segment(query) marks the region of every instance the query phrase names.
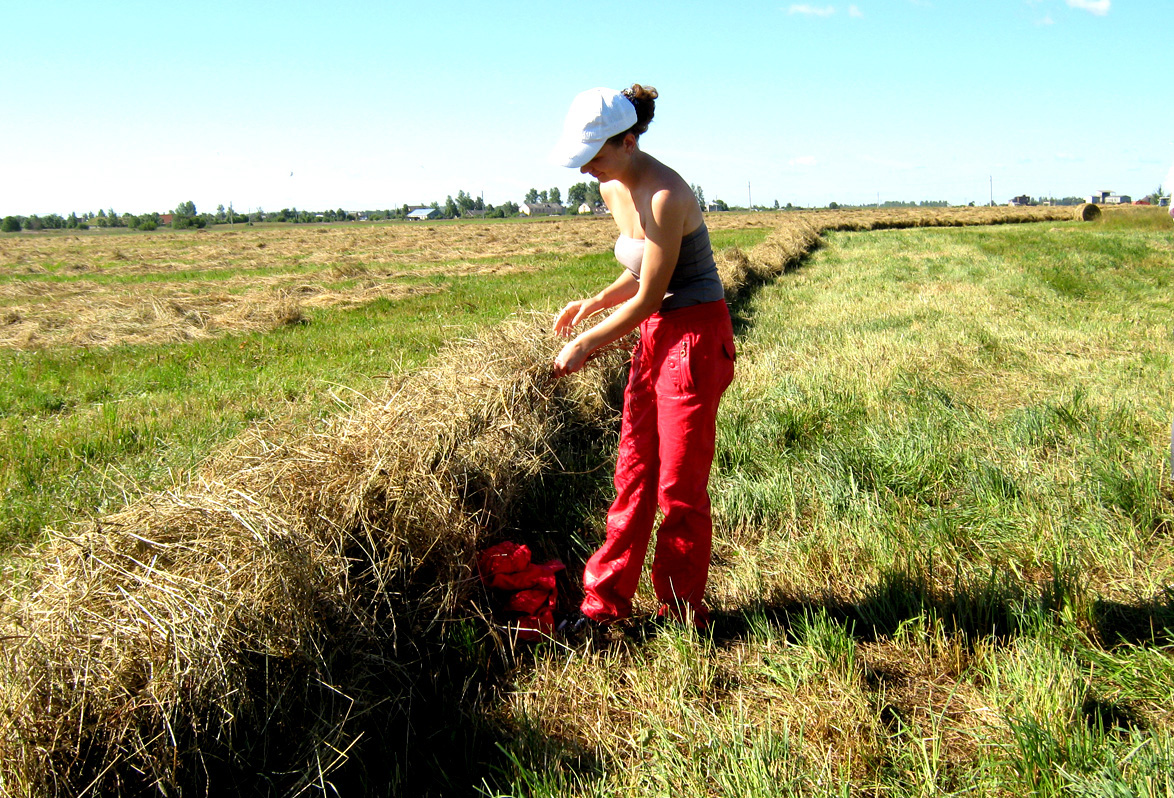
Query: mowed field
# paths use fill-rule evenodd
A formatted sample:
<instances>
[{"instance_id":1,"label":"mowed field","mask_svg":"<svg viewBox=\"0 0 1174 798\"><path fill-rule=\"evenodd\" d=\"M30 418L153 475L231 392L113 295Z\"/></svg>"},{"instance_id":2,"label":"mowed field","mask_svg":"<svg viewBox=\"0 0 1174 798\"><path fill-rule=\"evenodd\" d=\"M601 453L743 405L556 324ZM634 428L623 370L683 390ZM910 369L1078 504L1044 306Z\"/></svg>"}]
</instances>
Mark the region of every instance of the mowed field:
<instances>
[{"instance_id":1,"label":"mowed field","mask_svg":"<svg viewBox=\"0 0 1174 798\"><path fill-rule=\"evenodd\" d=\"M725 270L760 261L795 229L831 230L804 258L773 257L779 274L747 278L733 300L740 350L738 377L723 405L712 488L717 536L710 594L717 621L709 634L630 627L588 649L555 642L513 648L463 557L506 536L571 566L560 586L568 609L607 504L621 358L603 359L561 394L540 373L554 343L540 333L553 308L614 276L610 220L210 230L202 233L0 237L0 332L7 375L0 399L7 588L0 783L9 794L69 793L92 782L106 795L196 785L281 795L302 790L341 794L684 795L1168 794L1174 787L1173 495L1168 459L1173 347L1174 229L1167 216L1125 211L1086 224L1061 217L1015 225L954 227L959 218L853 214L715 214L707 217ZM319 597L307 612L330 623L264 649L263 664L218 642L184 650L160 609L169 595L194 618L230 601L240 579L217 582L215 601L186 591L181 550L196 549L222 507L241 524L230 535L278 540L264 552L298 550L306 518L328 518L331 535L401 533L396 507L407 507L409 488L371 475L396 471L392 451L413 449L400 407L430 446L408 461L404 484L443 480L457 451L457 511L413 505L407 530L459 522L459 546L441 535L414 549L340 543L347 604L372 602L366 625L388 635L388 614L410 632L374 666L320 652L364 641ZM193 687L191 650L207 652L206 667L244 678L214 698ZM484 451L460 454L462 442L487 436L490 452L519 447L538 459L503 469ZM89 582L83 572L113 559L113 529L128 530L113 581ZM282 503L340 451L309 507ZM321 739L313 757L254 739L295 733ZM74 722L49 729L21 713L55 706ZM45 680L80 681L103 676L85 699ZM260 606L257 623L285 624L284 609ZM169 521L179 510L207 520L185 527ZM326 572L331 557L313 554L310 571ZM331 510L328 493L343 494L348 511ZM350 701L327 703L313 681ZM34 645L51 627L61 646ZM117 621L87 621L115 606ZM249 567L232 552L221 568Z\"/></svg>"},{"instance_id":2,"label":"mowed field","mask_svg":"<svg viewBox=\"0 0 1174 798\"><path fill-rule=\"evenodd\" d=\"M252 421L327 414L355 392L364 394L385 384L387 377L421 365L442 345L510 315L565 302L609 278L610 220L574 219L516 223L224 227L198 232L130 232L0 236L0 368L8 377L0 388L0 437L6 455L0 465L5 511L0 521L0 547L37 540L40 529L124 503L128 494L166 485ZM718 245L754 245L765 235L767 224L751 217L732 215L714 220Z\"/></svg>"}]
</instances>

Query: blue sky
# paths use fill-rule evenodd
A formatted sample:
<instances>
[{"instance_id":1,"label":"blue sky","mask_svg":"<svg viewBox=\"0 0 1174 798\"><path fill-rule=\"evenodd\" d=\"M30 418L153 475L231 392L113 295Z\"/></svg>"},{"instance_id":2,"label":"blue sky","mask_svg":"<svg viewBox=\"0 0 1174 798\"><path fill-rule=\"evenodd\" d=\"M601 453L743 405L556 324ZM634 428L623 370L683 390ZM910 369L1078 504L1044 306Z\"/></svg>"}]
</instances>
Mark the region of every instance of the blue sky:
<instances>
[{"instance_id":1,"label":"blue sky","mask_svg":"<svg viewBox=\"0 0 1174 798\"><path fill-rule=\"evenodd\" d=\"M641 146L702 187L708 200L807 205L929 199L980 203L1019 195L1084 196L1099 188L1141 196L1174 179L1174 73L1172 0L875 0L811 2L487 2L306 2L104 3L47 1L6 6L0 28L0 74L5 76L0 112L0 214L167 211L189 199L202 211L231 203L236 208L376 209L441 201L462 189L491 203L521 200L529 187L566 189L583 177L545 162L572 96L588 87L651 83L661 92L657 115Z\"/></svg>"}]
</instances>

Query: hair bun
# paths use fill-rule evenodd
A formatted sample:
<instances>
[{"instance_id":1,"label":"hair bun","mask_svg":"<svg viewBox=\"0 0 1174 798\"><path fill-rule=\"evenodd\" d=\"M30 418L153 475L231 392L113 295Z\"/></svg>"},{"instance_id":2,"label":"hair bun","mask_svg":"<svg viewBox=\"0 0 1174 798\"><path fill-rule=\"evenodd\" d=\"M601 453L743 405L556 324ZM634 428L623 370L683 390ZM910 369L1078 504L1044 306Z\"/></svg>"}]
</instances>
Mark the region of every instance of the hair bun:
<instances>
[{"instance_id":1,"label":"hair bun","mask_svg":"<svg viewBox=\"0 0 1174 798\"><path fill-rule=\"evenodd\" d=\"M658 92L653 86L646 86L639 84L633 84L629 92L632 99L637 100L654 100L658 98Z\"/></svg>"},{"instance_id":2,"label":"hair bun","mask_svg":"<svg viewBox=\"0 0 1174 798\"><path fill-rule=\"evenodd\" d=\"M623 94L633 103L637 113L637 123L631 130L638 136L647 131L649 124L653 118L655 110L655 101L658 97L658 92L654 87L637 84L633 84L630 89L623 90Z\"/></svg>"}]
</instances>

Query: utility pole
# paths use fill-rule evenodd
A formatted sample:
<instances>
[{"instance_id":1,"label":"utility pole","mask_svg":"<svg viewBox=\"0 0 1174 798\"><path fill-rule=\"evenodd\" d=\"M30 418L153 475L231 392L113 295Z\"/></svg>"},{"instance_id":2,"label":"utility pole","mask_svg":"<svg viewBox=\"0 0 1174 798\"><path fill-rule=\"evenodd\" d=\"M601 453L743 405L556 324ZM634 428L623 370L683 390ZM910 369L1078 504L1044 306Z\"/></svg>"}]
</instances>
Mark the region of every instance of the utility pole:
<instances>
[{"instance_id":1,"label":"utility pole","mask_svg":"<svg viewBox=\"0 0 1174 798\"><path fill-rule=\"evenodd\" d=\"M994 207L993 196L993 175L991 175L989 179L990 179L990 207Z\"/></svg>"},{"instance_id":2,"label":"utility pole","mask_svg":"<svg viewBox=\"0 0 1174 798\"><path fill-rule=\"evenodd\" d=\"M749 180L747 185L748 195L748 201L749 205L748 206L750 210L753 210L753 206L751 196L751 186Z\"/></svg>"}]
</instances>

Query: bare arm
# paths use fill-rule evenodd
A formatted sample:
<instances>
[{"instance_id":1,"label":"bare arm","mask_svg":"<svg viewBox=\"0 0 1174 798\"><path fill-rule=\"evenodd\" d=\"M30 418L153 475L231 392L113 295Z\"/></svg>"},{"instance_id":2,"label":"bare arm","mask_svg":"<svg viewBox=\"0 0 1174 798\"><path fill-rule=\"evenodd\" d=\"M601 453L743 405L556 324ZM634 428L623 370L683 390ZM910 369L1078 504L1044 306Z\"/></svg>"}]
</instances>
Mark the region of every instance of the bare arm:
<instances>
[{"instance_id":1,"label":"bare arm","mask_svg":"<svg viewBox=\"0 0 1174 798\"><path fill-rule=\"evenodd\" d=\"M645 237L644 253L637 290L611 316L579 335L566 345L555 359L554 375L560 377L578 370L593 351L617 340L633 330L660 307L679 256L686 206L669 189L662 189L653 195L648 212L642 218Z\"/></svg>"},{"instance_id":2,"label":"bare arm","mask_svg":"<svg viewBox=\"0 0 1174 798\"><path fill-rule=\"evenodd\" d=\"M621 275L611 284L601 292L592 297L574 301L565 306L556 318L553 329L555 333L566 336L570 335L572 329L585 319L601 311L622 303L636 295L639 285L634 275L625 268Z\"/></svg>"}]
</instances>

